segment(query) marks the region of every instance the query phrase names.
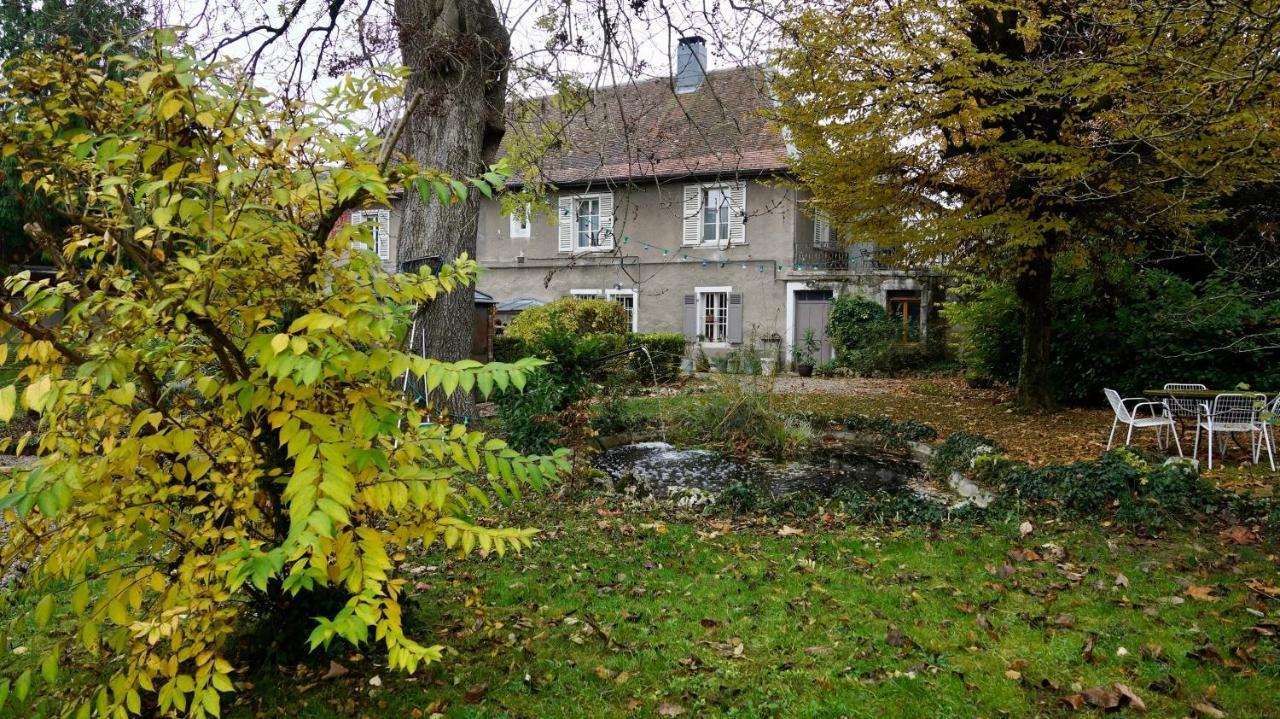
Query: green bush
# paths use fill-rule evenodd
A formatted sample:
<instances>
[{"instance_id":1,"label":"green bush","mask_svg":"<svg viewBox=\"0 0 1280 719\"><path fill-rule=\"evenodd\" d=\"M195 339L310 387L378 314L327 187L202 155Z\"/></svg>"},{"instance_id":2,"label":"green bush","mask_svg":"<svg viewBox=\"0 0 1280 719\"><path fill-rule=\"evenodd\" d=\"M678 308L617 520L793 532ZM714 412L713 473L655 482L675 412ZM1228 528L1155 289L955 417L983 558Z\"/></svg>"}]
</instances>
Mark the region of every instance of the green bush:
<instances>
[{"instance_id":1,"label":"green bush","mask_svg":"<svg viewBox=\"0 0 1280 719\"><path fill-rule=\"evenodd\" d=\"M1265 390L1280 385L1280 365L1265 348L1276 341L1280 328L1280 300L1253 299L1250 292L1218 274L1196 284L1168 272L1120 265L1102 271L1077 272L1062 270L1056 273L1052 307L1053 343L1051 372L1058 400L1069 403L1099 403L1104 386L1130 393L1173 381L1202 383L1215 388L1231 388L1242 382ZM956 332L961 361L968 367L967 378L975 384L1016 381L1021 348L1021 316L1012 288L999 284L975 281L962 289L963 301L948 306L945 313Z\"/></svg>"},{"instance_id":2,"label":"green bush","mask_svg":"<svg viewBox=\"0 0 1280 719\"><path fill-rule=\"evenodd\" d=\"M670 383L679 377L681 362L685 355L686 341L682 334L674 333L643 333L633 335L633 340L648 350L653 363L652 369L648 366L648 361L642 353L632 356L634 366L642 382L652 381L652 374L656 374L658 384Z\"/></svg>"},{"instance_id":3,"label":"green bush","mask_svg":"<svg viewBox=\"0 0 1280 719\"><path fill-rule=\"evenodd\" d=\"M522 357L528 356L532 353L523 339L504 334L493 337L493 352L495 361L504 362L513 362Z\"/></svg>"},{"instance_id":4,"label":"green bush","mask_svg":"<svg viewBox=\"0 0 1280 719\"><path fill-rule=\"evenodd\" d=\"M875 302L852 295L842 295L833 301L828 318L827 335L836 350L841 365L853 368L868 367L877 363L880 355L898 337L899 327L888 315L884 307Z\"/></svg>"},{"instance_id":5,"label":"green bush","mask_svg":"<svg viewBox=\"0 0 1280 719\"><path fill-rule=\"evenodd\" d=\"M712 447L724 451L734 451L749 448L772 457L783 457L793 455L810 444L815 435L806 418L784 409L776 396L738 380L725 380L718 391L695 397L691 402L676 404L665 418L668 439L676 444Z\"/></svg>"},{"instance_id":6,"label":"green bush","mask_svg":"<svg viewBox=\"0 0 1280 719\"><path fill-rule=\"evenodd\" d=\"M528 451L540 451L551 452L557 445L560 434L559 424L556 420L556 414L569 404L568 398L570 390L543 367L530 374L522 391L511 392L499 398L497 415L502 425L502 433L510 445Z\"/></svg>"},{"instance_id":7,"label":"green bush","mask_svg":"<svg viewBox=\"0 0 1280 719\"><path fill-rule=\"evenodd\" d=\"M616 301L564 297L541 306L522 311L506 326L505 335L531 342L547 331L553 329L582 336L601 334L626 335L631 327L625 311Z\"/></svg>"}]
</instances>

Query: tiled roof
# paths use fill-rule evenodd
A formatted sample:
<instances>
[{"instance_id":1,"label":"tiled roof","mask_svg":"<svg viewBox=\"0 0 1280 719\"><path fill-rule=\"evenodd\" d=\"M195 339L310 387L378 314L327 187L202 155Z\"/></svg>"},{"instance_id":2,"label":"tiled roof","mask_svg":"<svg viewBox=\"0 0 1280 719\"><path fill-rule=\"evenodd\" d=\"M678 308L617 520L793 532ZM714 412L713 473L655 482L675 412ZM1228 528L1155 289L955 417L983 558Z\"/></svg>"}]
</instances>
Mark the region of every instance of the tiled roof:
<instances>
[{"instance_id":1,"label":"tiled roof","mask_svg":"<svg viewBox=\"0 0 1280 719\"><path fill-rule=\"evenodd\" d=\"M752 66L710 71L699 90L676 95L671 79L664 78L598 89L588 104L571 117L556 148L538 164L543 180L562 185L602 180L613 181L695 176L730 177L786 169L787 151L785 139L765 115L773 100L768 96L764 69ZM547 98L534 99L536 117L557 117Z\"/></svg>"}]
</instances>

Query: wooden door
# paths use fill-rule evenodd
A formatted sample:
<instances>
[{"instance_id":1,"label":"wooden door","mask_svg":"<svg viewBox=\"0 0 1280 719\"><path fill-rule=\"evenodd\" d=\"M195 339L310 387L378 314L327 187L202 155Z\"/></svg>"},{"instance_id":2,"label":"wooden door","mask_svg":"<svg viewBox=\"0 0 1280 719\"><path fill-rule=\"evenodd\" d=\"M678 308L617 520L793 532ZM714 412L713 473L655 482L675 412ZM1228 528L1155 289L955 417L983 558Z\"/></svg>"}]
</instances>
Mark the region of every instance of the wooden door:
<instances>
[{"instance_id":1,"label":"wooden door","mask_svg":"<svg viewBox=\"0 0 1280 719\"><path fill-rule=\"evenodd\" d=\"M816 340L820 343L821 349L817 357L817 364L823 364L833 359L833 350L826 333L828 318L833 296L832 290L800 290L795 293L795 333L792 339L793 347L802 347L806 330L811 329Z\"/></svg>"}]
</instances>

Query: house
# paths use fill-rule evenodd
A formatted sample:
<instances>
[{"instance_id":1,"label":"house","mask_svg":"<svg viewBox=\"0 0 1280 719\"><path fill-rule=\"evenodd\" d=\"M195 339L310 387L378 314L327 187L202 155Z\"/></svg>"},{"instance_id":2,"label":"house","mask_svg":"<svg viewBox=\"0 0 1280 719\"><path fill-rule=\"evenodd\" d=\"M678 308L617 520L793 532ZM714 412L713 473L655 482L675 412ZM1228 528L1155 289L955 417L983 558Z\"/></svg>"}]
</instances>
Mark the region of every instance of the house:
<instances>
[{"instance_id":1,"label":"house","mask_svg":"<svg viewBox=\"0 0 1280 719\"><path fill-rule=\"evenodd\" d=\"M567 121L564 153L544 159L540 171L557 190L551 210L504 216L497 201L483 200L478 221L477 258L486 269L477 287L503 305L518 299L524 304L571 296L611 299L625 306L635 332L680 332L711 355L755 340L765 353L784 351L812 329L823 345L821 362L832 356L824 335L828 308L835 295L853 292L877 301L903 322L904 338L918 340L941 327L935 311L944 285L938 273L892 269L891 257L866 244L838 242L829 224L804 212L805 194L786 184L789 147L784 134L765 117L770 104L766 71L759 67L739 67L707 72L704 40L694 36L680 40L676 76L598 90L585 109ZM357 218L381 221L392 236L398 220L395 213Z\"/></svg>"}]
</instances>

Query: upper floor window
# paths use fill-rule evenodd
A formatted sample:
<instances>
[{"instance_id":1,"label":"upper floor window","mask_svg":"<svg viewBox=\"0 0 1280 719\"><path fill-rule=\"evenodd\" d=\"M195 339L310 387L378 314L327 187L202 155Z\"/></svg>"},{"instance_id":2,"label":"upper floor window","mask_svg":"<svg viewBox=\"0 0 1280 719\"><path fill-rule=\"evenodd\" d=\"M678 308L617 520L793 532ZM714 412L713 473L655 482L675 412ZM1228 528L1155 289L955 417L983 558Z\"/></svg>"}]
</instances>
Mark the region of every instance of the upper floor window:
<instances>
[{"instance_id":1,"label":"upper floor window","mask_svg":"<svg viewBox=\"0 0 1280 719\"><path fill-rule=\"evenodd\" d=\"M745 228L746 186L744 182L692 184L685 185L682 242L687 245L708 245L723 246L745 243Z\"/></svg>"},{"instance_id":2,"label":"upper floor window","mask_svg":"<svg viewBox=\"0 0 1280 719\"><path fill-rule=\"evenodd\" d=\"M352 211L350 218L353 225L368 225L369 242L358 241L354 243L357 248L367 251L371 247L381 260L390 260L390 211L386 209Z\"/></svg>"},{"instance_id":3,"label":"upper floor window","mask_svg":"<svg viewBox=\"0 0 1280 719\"><path fill-rule=\"evenodd\" d=\"M530 233L531 207L526 204L522 209L518 209L510 215L510 237L515 238L530 238Z\"/></svg>"},{"instance_id":4,"label":"upper floor window","mask_svg":"<svg viewBox=\"0 0 1280 719\"><path fill-rule=\"evenodd\" d=\"M576 248L580 250L590 249L599 245L600 221L600 203L597 197L579 198L575 204L575 240Z\"/></svg>"},{"instance_id":5,"label":"upper floor window","mask_svg":"<svg viewBox=\"0 0 1280 719\"><path fill-rule=\"evenodd\" d=\"M701 241L705 243L729 242L729 224L731 201L728 191L722 186L703 189L703 201L702 230Z\"/></svg>"},{"instance_id":6,"label":"upper floor window","mask_svg":"<svg viewBox=\"0 0 1280 719\"><path fill-rule=\"evenodd\" d=\"M586 252L611 250L613 246L613 197L611 192L578 195L564 195L559 198L559 252Z\"/></svg>"}]
</instances>

